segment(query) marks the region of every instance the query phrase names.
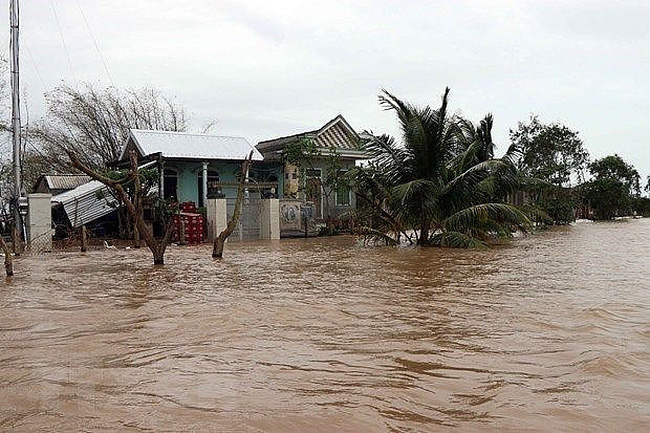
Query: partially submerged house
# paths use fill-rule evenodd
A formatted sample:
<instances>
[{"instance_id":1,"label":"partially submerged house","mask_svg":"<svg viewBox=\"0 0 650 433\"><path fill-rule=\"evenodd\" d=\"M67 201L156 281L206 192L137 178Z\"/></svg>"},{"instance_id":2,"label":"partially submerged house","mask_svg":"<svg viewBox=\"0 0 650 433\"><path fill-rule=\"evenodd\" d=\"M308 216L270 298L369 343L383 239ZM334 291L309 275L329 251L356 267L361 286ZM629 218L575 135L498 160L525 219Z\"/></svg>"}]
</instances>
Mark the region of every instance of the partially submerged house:
<instances>
[{"instance_id":1,"label":"partially submerged house","mask_svg":"<svg viewBox=\"0 0 650 433\"><path fill-rule=\"evenodd\" d=\"M287 136L259 142L257 148L268 162L275 162L282 165L284 188L282 197L306 200L312 202L315 207L315 219L322 219L337 216L348 212L356 207L356 198L348 184L342 181L329 187L333 190L328 190L327 171L332 169L330 157L334 155L337 159L336 167L340 172L341 177L359 161L368 159L367 153L363 150L361 137L350 125L342 115L338 115L320 128ZM316 152L320 157L310 159L308 166L300 168L283 162L282 157L284 151L290 146L304 140L309 140L313 142Z\"/></svg>"},{"instance_id":2,"label":"partially submerged house","mask_svg":"<svg viewBox=\"0 0 650 433\"><path fill-rule=\"evenodd\" d=\"M250 187L252 193L260 195L271 194L278 194L281 171L277 164L265 164L259 151L243 137L132 129L121 154L119 163L123 166L129 164L129 153L135 150L139 163L154 162L160 173L158 189L159 196L172 201L185 202L194 202L199 207L205 206L208 196L214 195L227 198L236 198L237 182L242 162L252 152L254 167L248 175L252 180Z\"/></svg>"},{"instance_id":3,"label":"partially submerged house","mask_svg":"<svg viewBox=\"0 0 650 433\"><path fill-rule=\"evenodd\" d=\"M194 202L198 208L206 207L208 198L226 198L231 212L236 197L242 162L251 154L253 163L247 174L246 194L249 199L270 198L291 199L299 216L301 211L301 202L308 201L314 203L316 220L337 216L356 208L355 196L348 186L342 184L331 190L326 189L324 179L326 175L328 158L334 156L337 160L337 170L342 175L360 160L367 159L367 155L362 149L360 136L340 114L320 128L284 137L263 141L254 147L243 137L132 129L115 166L119 168L129 167L131 152L135 152L139 168L157 168L157 195L171 202ZM52 197L53 213L58 215L58 221L67 221L68 227L75 228L110 217L116 208L108 189L97 181L89 181ZM301 140L311 140L322 157L311 161L308 169L302 170L283 161L283 152L287 147Z\"/></svg>"}]
</instances>

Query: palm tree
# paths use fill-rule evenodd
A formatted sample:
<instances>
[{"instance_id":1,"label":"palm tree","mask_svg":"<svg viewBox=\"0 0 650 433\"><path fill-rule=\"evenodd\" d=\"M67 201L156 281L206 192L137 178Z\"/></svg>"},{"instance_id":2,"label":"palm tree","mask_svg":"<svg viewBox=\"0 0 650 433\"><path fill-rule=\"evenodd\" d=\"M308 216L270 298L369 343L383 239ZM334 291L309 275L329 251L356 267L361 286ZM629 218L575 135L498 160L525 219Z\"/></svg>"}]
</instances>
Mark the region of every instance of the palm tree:
<instances>
[{"instance_id":1,"label":"palm tree","mask_svg":"<svg viewBox=\"0 0 650 433\"><path fill-rule=\"evenodd\" d=\"M491 115L486 116L476 128L471 122L447 113L449 87L443 94L441 106L437 109L416 106L401 100L384 90L379 97L381 106L396 113L401 130L402 146L394 138L386 135L375 136L370 133L366 147L371 156L371 164L354 172L362 209L373 210L373 228L367 230L398 238L404 236L413 243L424 246L430 245L460 247L484 246L491 238L511 235L516 230L525 231L531 221L516 207L502 203L503 197L517 186L518 175L513 163L517 150L512 146L503 158L495 159L491 131L493 120Z\"/></svg>"}]
</instances>

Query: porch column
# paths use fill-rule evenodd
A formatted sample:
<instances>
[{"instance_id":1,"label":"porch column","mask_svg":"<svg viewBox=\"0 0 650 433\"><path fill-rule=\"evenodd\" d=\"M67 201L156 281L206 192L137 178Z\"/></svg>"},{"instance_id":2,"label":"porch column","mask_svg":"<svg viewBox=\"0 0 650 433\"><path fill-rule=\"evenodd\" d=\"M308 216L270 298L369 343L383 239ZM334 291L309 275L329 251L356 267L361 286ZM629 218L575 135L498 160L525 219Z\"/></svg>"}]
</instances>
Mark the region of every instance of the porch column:
<instances>
[{"instance_id":1,"label":"porch column","mask_svg":"<svg viewBox=\"0 0 650 433\"><path fill-rule=\"evenodd\" d=\"M159 197L160 199L164 199L164 164L162 160L163 159L159 159L158 165L159 169L159 173L160 177L159 182Z\"/></svg>"},{"instance_id":2,"label":"porch column","mask_svg":"<svg viewBox=\"0 0 650 433\"><path fill-rule=\"evenodd\" d=\"M202 196L203 194L202 200L203 206L207 206L207 193L208 171L208 162L203 162L202 173Z\"/></svg>"}]
</instances>

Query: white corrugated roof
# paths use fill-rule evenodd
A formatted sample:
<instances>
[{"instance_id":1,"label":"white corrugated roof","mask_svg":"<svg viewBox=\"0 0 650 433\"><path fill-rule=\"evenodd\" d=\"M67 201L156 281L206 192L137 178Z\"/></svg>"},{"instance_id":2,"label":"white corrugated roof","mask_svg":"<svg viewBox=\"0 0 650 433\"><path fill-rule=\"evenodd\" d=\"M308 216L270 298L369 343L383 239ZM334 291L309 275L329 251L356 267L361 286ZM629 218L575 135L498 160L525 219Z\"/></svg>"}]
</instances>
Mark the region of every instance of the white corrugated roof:
<instances>
[{"instance_id":1,"label":"white corrugated roof","mask_svg":"<svg viewBox=\"0 0 650 433\"><path fill-rule=\"evenodd\" d=\"M209 159L244 160L252 150L253 152L253 161L260 161L264 159L257 149L253 146L243 137L224 136L164 131L144 130L131 129L131 138L143 156L157 153L161 153L163 157L174 158Z\"/></svg>"},{"instance_id":2,"label":"white corrugated roof","mask_svg":"<svg viewBox=\"0 0 650 433\"><path fill-rule=\"evenodd\" d=\"M49 175L43 175L42 177L45 181L48 187L52 190L70 190L90 181L91 180L89 176L84 174L51 174Z\"/></svg>"},{"instance_id":3,"label":"white corrugated roof","mask_svg":"<svg viewBox=\"0 0 650 433\"><path fill-rule=\"evenodd\" d=\"M52 197L50 202L62 204L64 209L73 228L79 227L92 221L106 215L115 210L114 207L109 206L106 199L112 200L112 198L107 187L98 181L91 181L76 188ZM100 195L107 198L97 198Z\"/></svg>"},{"instance_id":4,"label":"white corrugated roof","mask_svg":"<svg viewBox=\"0 0 650 433\"><path fill-rule=\"evenodd\" d=\"M108 205L108 201L115 201L108 187L96 180L92 180L73 189L52 197L51 204L61 204L64 209L73 228L76 228L109 214L117 208ZM139 170L153 166L156 162L152 161L138 167Z\"/></svg>"}]
</instances>

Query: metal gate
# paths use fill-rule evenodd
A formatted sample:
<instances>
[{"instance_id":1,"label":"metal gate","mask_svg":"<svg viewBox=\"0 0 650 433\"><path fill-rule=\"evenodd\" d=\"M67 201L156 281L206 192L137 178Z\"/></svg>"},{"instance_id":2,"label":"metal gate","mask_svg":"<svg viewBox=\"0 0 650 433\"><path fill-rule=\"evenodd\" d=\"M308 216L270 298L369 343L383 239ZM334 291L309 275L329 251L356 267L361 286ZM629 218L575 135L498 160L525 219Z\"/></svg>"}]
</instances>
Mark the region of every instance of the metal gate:
<instances>
[{"instance_id":1,"label":"metal gate","mask_svg":"<svg viewBox=\"0 0 650 433\"><path fill-rule=\"evenodd\" d=\"M233 234L229 237L229 241L233 241L256 240L260 238L260 223L262 207L260 198L244 198L244 201L242 205L242 210L239 222ZM232 218L236 201L236 199L227 199L227 214L228 222Z\"/></svg>"}]
</instances>

